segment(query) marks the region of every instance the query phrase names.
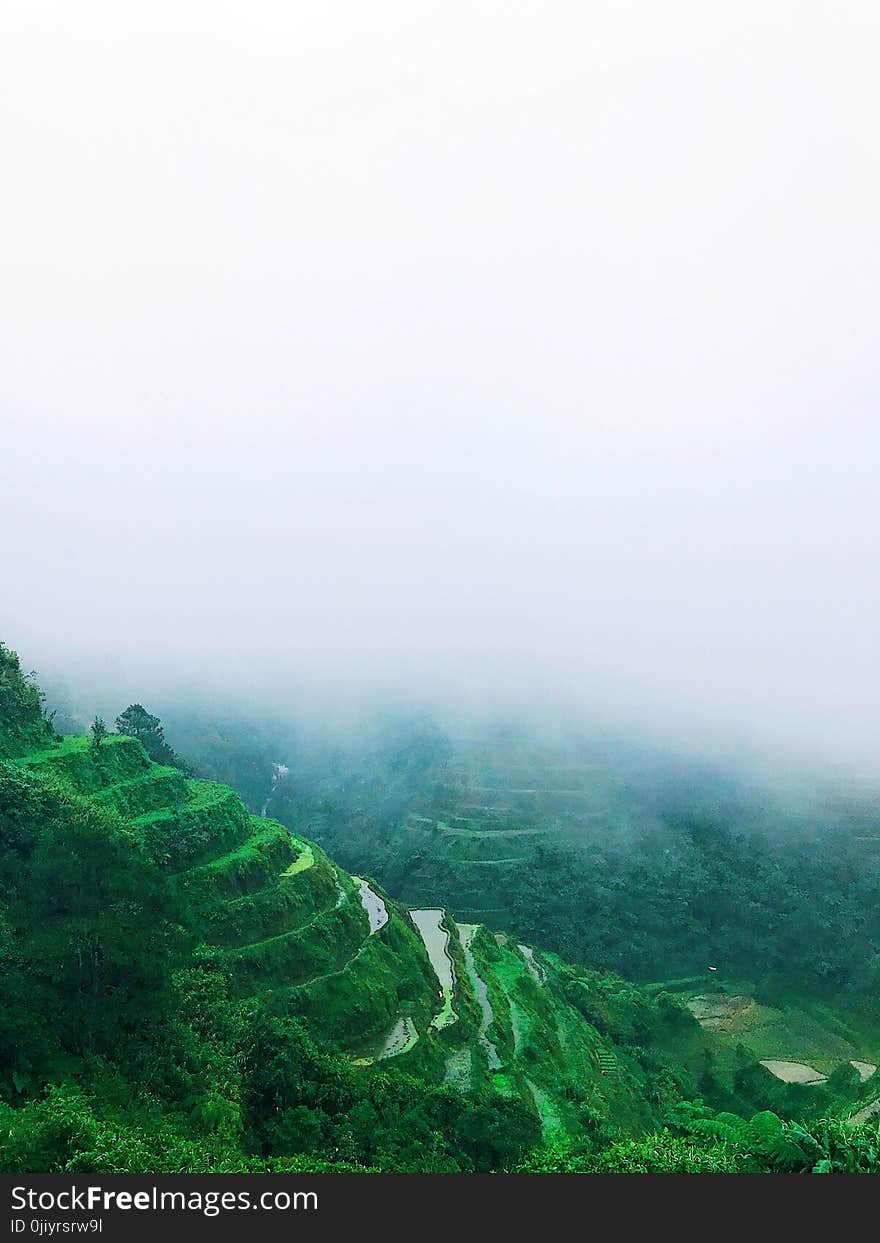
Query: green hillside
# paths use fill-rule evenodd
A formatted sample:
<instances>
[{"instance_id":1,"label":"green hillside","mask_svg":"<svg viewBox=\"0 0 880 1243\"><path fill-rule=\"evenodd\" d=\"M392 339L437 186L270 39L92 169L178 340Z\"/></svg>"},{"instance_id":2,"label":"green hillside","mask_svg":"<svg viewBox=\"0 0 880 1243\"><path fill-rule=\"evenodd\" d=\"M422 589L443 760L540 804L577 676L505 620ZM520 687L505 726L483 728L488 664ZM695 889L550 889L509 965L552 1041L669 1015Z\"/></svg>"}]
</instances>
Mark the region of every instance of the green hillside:
<instances>
[{"instance_id":1,"label":"green hillside","mask_svg":"<svg viewBox=\"0 0 880 1243\"><path fill-rule=\"evenodd\" d=\"M880 792L868 783L824 787L801 775L775 781L597 734L548 737L538 727L477 725L468 733L402 717L365 723L364 738L307 750L300 739L278 735L274 758L301 759L287 780L269 787L271 764L261 755L269 811L296 831L307 831L345 867L374 875L397 897L411 905L445 905L462 922L478 922L553 950L570 961L584 961L641 982L703 974L713 965L730 981L746 978L776 992L791 990L824 998L853 993L876 997L880 983L880 850ZM236 786L245 748L242 729L223 769ZM197 745L199 734L193 727L184 733Z\"/></svg>"},{"instance_id":2,"label":"green hillside","mask_svg":"<svg viewBox=\"0 0 880 1243\"><path fill-rule=\"evenodd\" d=\"M405 909L371 880L343 872L318 845L250 812L230 788L151 761L138 740L120 735L55 738L42 716L39 696L3 648L4 697L0 733L6 759L0 763L0 977L5 1004L0 1015L0 1168L103 1170L329 1168L504 1170L521 1163L588 1162L618 1145L650 1143L658 1127L692 1139L719 1110L745 1121L768 1104L800 1118L869 1101L869 1086L827 1082L809 1090L782 1086L751 1056L728 1056L728 1046L664 989L642 990L615 976L578 967L439 908ZM696 1169L736 1162L713 1131L709 1155L692 1157Z\"/></svg>"},{"instance_id":3,"label":"green hillside","mask_svg":"<svg viewBox=\"0 0 880 1243\"><path fill-rule=\"evenodd\" d=\"M184 779L180 773L152 764L137 741L112 734L95 750L88 737L70 737L22 755L14 762L21 772L87 799L90 805L122 814L146 853L164 873L191 930L225 970L232 998L258 1000L271 1015L302 1018L321 1037L362 1067L393 1061L427 1080L487 1099L494 1094L521 1102L549 1132L579 1133L579 1111L586 1103L625 1131L639 1131L651 1123L644 1072L629 1056L613 1054L613 1033L604 1040L563 997L571 970L526 953L517 945L437 913L447 939L453 985L447 1003L412 915L375 887L360 883L334 865L316 845L296 837L275 822L250 815L232 790L219 784ZM383 924L372 933L362 887L388 912ZM409 1040L394 1039L400 1029L412 1033ZM487 998L481 1010L478 992Z\"/></svg>"}]
</instances>

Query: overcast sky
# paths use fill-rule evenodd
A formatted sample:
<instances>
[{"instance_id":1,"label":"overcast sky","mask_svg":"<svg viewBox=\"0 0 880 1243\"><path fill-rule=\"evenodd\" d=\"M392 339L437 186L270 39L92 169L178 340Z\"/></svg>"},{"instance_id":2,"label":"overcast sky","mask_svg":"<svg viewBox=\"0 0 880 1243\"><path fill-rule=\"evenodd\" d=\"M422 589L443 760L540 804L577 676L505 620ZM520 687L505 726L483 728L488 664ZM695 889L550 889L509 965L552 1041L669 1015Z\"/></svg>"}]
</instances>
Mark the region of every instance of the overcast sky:
<instances>
[{"instance_id":1,"label":"overcast sky","mask_svg":"<svg viewBox=\"0 0 880 1243\"><path fill-rule=\"evenodd\" d=\"M878 644L880 188L880 8L875 3L444 0L59 2L0 0L3 196L0 400L0 635L31 664L58 673L81 666L279 689L291 681L490 700L526 694L733 725L869 760L880 751Z\"/></svg>"}]
</instances>

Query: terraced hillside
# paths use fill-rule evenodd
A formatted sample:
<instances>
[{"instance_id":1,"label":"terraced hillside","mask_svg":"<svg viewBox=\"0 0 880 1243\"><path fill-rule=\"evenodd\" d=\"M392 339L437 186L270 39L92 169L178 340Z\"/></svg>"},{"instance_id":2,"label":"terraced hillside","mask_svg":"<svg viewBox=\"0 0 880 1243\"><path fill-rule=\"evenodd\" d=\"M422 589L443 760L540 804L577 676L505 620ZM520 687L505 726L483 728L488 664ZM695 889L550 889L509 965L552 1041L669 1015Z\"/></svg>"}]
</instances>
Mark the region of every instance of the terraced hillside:
<instances>
[{"instance_id":1,"label":"terraced hillside","mask_svg":"<svg viewBox=\"0 0 880 1243\"><path fill-rule=\"evenodd\" d=\"M516 1169L530 1152L538 1169L567 1168L570 1156L587 1168L745 1168L740 1145L764 1143L745 1120L771 1107L775 1160L790 1162L782 1119L841 1114L843 1161L862 1161L852 1122L875 1117L875 1054L871 1010L855 996L848 1034L828 1015L778 1011L727 993L713 974L714 997L699 979L646 988L563 959L439 904L405 908L369 878L341 870L317 843L274 820L253 815L230 788L154 762L134 738L106 734L97 718L90 737L57 738L43 715L39 692L0 643L0 1067L0 1167L7 1170L164 1171L376 1168L446 1172ZM449 816L440 829L469 849L482 832L512 843L527 835L509 826L458 831ZM826 1061L811 1068L810 1081L784 1077L814 1049L803 1042L821 1033ZM801 1168L825 1168L810 1150L795 1157ZM670 1128L685 1144L664 1157Z\"/></svg>"},{"instance_id":2,"label":"terraced hillside","mask_svg":"<svg viewBox=\"0 0 880 1243\"><path fill-rule=\"evenodd\" d=\"M745 981L730 985L720 980L707 992L705 980L669 982L655 987L673 989L706 1031L711 1031L718 1043L718 1057L731 1061L745 1050L784 1083L821 1084L841 1068L852 1067L862 1084L874 1078L880 1056L880 1039L874 1010L851 998L848 1007L839 1002L833 1007L818 999L794 998L772 1004L756 1000L753 987Z\"/></svg>"},{"instance_id":3,"label":"terraced hillside","mask_svg":"<svg viewBox=\"0 0 880 1243\"><path fill-rule=\"evenodd\" d=\"M539 851L578 845L596 835L609 839L652 821L657 812L638 791L635 773L619 765L627 759L626 751L609 756L601 745L540 744L511 730L489 731L478 736L448 736L413 767L405 752L350 760L343 785L328 778L315 782L310 820L322 841L352 863L380 873L390 889L409 902L429 905L445 900L462 921L486 922L499 929L509 925L512 891ZM295 773L288 786L276 789L273 804L288 823L301 817L302 776ZM341 815L325 817L319 807L338 804ZM298 811L291 817L285 804L286 795ZM396 792L401 772L405 784Z\"/></svg>"},{"instance_id":4,"label":"terraced hillside","mask_svg":"<svg viewBox=\"0 0 880 1243\"><path fill-rule=\"evenodd\" d=\"M374 875L400 901L426 907L444 905L463 923L478 923L642 982L687 976L716 966L725 979L751 978L772 988L827 997L852 990L875 995L880 931L877 803L859 786L849 802L801 776L767 779L742 766L729 768L600 737L546 739L538 729L487 727L467 735L404 721L368 743L328 752L274 787L268 806L283 823L316 839L346 867Z\"/></svg>"},{"instance_id":5,"label":"terraced hillside","mask_svg":"<svg viewBox=\"0 0 880 1243\"><path fill-rule=\"evenodd\" d=\"M222 784L186 778L179 770L151 763L137 741L111 734L96 748L87 737L70 737L27 750L13 761L19 769L51 780L124 818L168 876L195 932L228 973L232 995L260 1003L270 1015L299 1017L366 1074L396 1066L478 1099L516 1099L539 1121L544 1135L582 1133L585 1118L605 1117L621 1132L639 1132L652 1124L653 1071L640 1061L635 1043L655 1044L661 1060L677 1025L691 1026L697 1045L711 1042L684 1010L670 1011L618 981L584 973L473 922L460 922L441 909L407 909L394 902L374 882L351 876L333 863L319 846L289 832L278 822L252 815L232 790ZM683 1086L694 1087L687 1065L675 1068Z\"/></svg>"},{"instance_id":6,"label":"terraced hillside","mask_svg":"<svg viewBox=\"0 0 880 1243\"><path fill-rule=\"evenodd\" d=\"M372 929L363 888L332 863L318 846L295 837L279 823L251 815L233 790L217 783L186 779L179 771L152 764L136 740L111 734L96 751L85 737L71 737L16 760L21 769L49 775L92 801L123 815L170 877L203 941L214 948L230 973L236 995L262 998L272 1006L308 1017L319 1015L322 1033L343 1044L376 1038L405 1012L427 1028L435 986L417 934L404 914L393 907L381 930Z\"/></svg>"},{"instance_id":7,"label":"terraced hillside","mask_svg":"<svg viewBox=\"0 0 880 1243\"><path fill-rule=\"evenodd\" d=\"M476 733L408 730L405 722L390 739L378 738L372 751L313 756L307 770L293 770L288 781L272 786L269 805L286 824L310 824L312 833L349 866L371 870L402 900L429 906L445 901L461 920L509 930L517 899L529 890L522 879L544 853L571 850L618 849L638 835L660 829L673 762L666 755L611 739L561 737L541 740L533 729L487 725ZM682 763L682 783L691 777Z\"/></svg>"}]
</instances>

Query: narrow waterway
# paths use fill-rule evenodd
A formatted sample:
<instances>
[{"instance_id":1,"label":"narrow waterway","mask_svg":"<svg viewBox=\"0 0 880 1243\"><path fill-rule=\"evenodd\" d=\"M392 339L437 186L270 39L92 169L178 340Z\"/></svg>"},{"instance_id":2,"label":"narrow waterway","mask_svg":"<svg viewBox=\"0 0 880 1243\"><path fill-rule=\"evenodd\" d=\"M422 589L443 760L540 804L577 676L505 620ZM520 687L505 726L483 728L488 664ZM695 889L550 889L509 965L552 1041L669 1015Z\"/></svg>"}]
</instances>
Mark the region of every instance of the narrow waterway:
<instances>
[{"instance_id":1,"label":"narrow waterway","mask_svg":"<svg viewBox=\"0 0 880 1243\"><path fill-rule=\"evenodd\" d=\"M458 929L468 971L475 994L481 1010L481 1022L478 1037L486 1055L489 1069L494 1070L500 1069L502 1064L494 1043L487 1035L488 1029L494 1021L494 1013L489 999L487 985L479 974L470 946L478 925L459 924Z\"/></svg>"},{"instance_id":2,"label":"narrow waterway","mask_svg":"<svg viewBox=\"0 0 880 1243\"><path fill-rule=\"evenodd\" d=\"M366 881L360 878L354 878L358 886L362 905L369 918L369 934L371 935L380 930L388 921L388 910L382 898L374 892Z\"/></svg>"},{"instance_id":3,"label":"narrow waterway","mask_svg":"<svg viewBox=\"0 0 880 1243\"><path fill-rule=\"evenodd\" d=\"M410 910L410 914L419 932L440 986L438 994L442 1002L441 1010L434 1018L431 1025L436 1031L457 1021L458 1017L453 1008L452 1002L454 993L455 973L454 964L449 954L448 947L449 936L442 923L443 911L436 909Z\"/></svg>"},{"instance_id":4,"label":"narrow waterway","mask_svg":"<svg viewBox=\"0 0 880 1243\"><path fill-rule=\"evenodd\" d=\"M412 1048L418 1042L418 1032L411 1017L399 1018L386 1039L382 1049L378 1055L377 1060L383 1060L398 1056Z\"/></svg>"},{"instance_id":5,"label":"narrow waterway","mask_svg":"<svg viewBox=\"0 0 880 1243\"><path fill-rule=\"evenodd\" d=\"M563 1127L556 1107L547 1093L543 1091L530 1079L525 1080L531 1094L540 1119L543 1138L548 1139L553 1133L563 1131Z\"/></svg>"},{"instance_id":6,"label":"narrow waterway","mask_svg":"<svg viewBox=\"0 0 880 1243\"><path fill-rule=\"evenodd\" d=\"M352 1063L357 1066L370 1066L376 1062L399 1056L413 1048L418 1041L419 1035L412 1018L407 1016L398 1018L385 1038L381 1047L376 1054L357 1057L352 1057Z\"/></svg>"},{"instance_id":7,"label":"narrow waterway","mask_svg":"<svg viewBox=\"0 0 880 1243\"><path fill-rule=\"evenodd\" d=\"M538 963L532 948L520 943L518 947L525 959L529 973L537 983L542 984L546 981L543 967Z\"/></svg>"},{"instance_id":8,"label":"narrow waterway","mask_svg":"<svg viewBox=\"0 0 880 1243\"><path fill-rule=\"evenodd\" d=\"M282 763L274 763L273 768L272 783L268 794L261 809L261 816L265 817L272 797L280 780L283 780L289 773L289 767Z\"/></svg>"}]
</instances>

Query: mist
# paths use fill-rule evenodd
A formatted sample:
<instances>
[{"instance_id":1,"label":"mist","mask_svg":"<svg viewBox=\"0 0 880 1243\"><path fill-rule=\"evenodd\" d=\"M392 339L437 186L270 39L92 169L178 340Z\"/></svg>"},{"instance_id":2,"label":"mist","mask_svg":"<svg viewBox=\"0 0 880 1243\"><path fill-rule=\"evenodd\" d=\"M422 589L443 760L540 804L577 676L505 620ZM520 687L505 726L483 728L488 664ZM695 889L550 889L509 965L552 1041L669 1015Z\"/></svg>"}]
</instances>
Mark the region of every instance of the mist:
<instances>
[{"instance_id":1,"label":"mist","mask_svg":"<svg viewBox=\"0 0 880 1243\"><path fill-rule=\"evenodd\" d=\"M601 713L681 734L730 733L875 769L880 738L876 534L880 524L878 383L880 14L871 3L444 3L155 3L149 6L5 2L1 14L2 136L9 186L4 200L0 471L3 541L0 637L43 673L140 697L201 693L269 702L379 698L457 709Z\"/></svg>"}]
</instances>

